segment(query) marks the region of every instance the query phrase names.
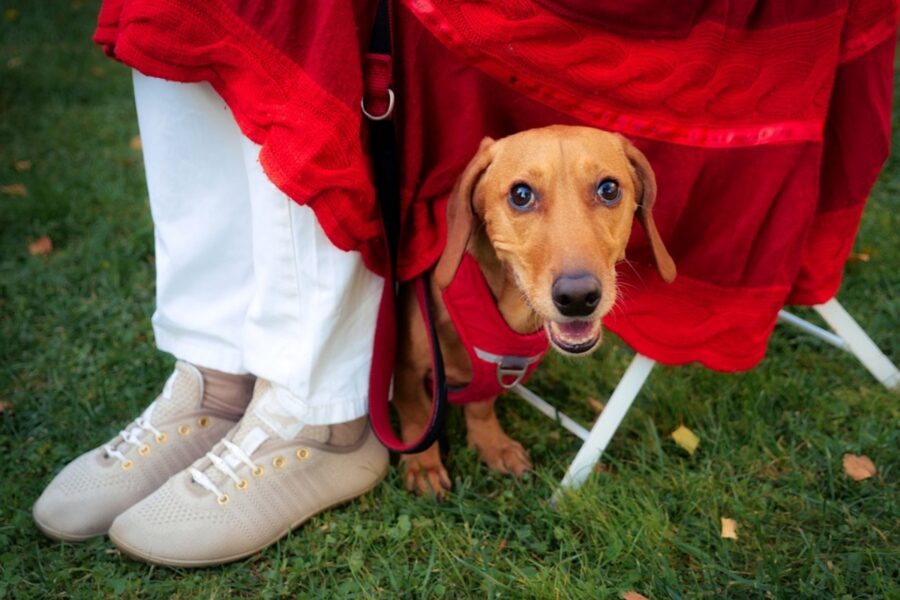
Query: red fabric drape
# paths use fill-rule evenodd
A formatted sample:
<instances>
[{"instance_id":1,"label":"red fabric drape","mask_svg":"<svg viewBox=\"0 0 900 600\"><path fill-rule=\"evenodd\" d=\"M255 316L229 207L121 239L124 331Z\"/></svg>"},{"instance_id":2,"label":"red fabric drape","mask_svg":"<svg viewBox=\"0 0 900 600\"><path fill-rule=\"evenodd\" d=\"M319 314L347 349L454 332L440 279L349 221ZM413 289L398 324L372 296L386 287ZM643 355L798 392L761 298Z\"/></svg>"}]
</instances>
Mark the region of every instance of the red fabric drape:
<instances>
[{"instance_id":1,"label":"red fabric drape","mask_svg":"<svg viewBox=\"0 0 900 600\"><path fill-rule=\"evenodd\" d=\"M606 324L642 353L670 364L698 361L719 370L748 369L762 358L779 308L786 303L817 303L834 295L869 190L888 152L893 61L898 13L898 0L691 0L677 3L643 0L627 3L579 0L501 1L405 0L394 6L396 116L403 158L402 181L404 216L400 276L409 279L434 263L444 243L446 194L484 135L498 136L553 123L588 124L629 135L650 159L660 186L654 216L680 271L675 284L665 286L653 271L645 238L637 227L628 251L630 264L621 269L624 295ZM358 107L362 93L361 60L375 2L265 2L261 0L105 0L95 38L111 55L149 75L182 81L209 80L230 105L243 132L263 146L262 162L271 179L295 201L312 206L331 240L340 248L359 251L373 271L385 268Z\"/></svg>"}]
</instances>

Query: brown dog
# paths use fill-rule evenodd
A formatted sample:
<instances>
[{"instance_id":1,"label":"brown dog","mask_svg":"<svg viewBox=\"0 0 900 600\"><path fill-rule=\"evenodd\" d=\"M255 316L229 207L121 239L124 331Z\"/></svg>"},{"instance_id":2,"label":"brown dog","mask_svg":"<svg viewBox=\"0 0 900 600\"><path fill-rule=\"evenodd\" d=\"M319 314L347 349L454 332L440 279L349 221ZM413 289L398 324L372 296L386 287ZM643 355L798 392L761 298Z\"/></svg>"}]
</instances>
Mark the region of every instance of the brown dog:
<instances>
[{"instance_id":1,"label":"brown dog","mask_svg":"<svg viewBox=\"0 0 900 600\"><path fill-rule=\"evenodd\" d=\"M675 278L675 267L658 234L650 211L656 195L655 177L644 155L621 136L586 127L554 126L522 132L496 141L486 138L458 180L448 200L448 243L433 275L430 294L449 385L464 385L472 378L472 367L439 292L451 282L466 250L475 257L487 281L501 315L514 331L525 334L545 327L553 347L565 355L587 355L599 345L601 338L601 318L611 310L616 300L616 263L623 259L635 212L646 230L660 275L668 282ZM396 369L394 402L400 416L404 441L417 439L429 419L431 398L427 385L432 369L425 328L410 286L401 291L401 328ZM469 441L490 468L518 476L532 467L527 451L503 431L494 411L495 398L463 406ZM407 489L442 496L452 486L436 444L424 452L403 456Z\"/></svg>"}]
</instances>

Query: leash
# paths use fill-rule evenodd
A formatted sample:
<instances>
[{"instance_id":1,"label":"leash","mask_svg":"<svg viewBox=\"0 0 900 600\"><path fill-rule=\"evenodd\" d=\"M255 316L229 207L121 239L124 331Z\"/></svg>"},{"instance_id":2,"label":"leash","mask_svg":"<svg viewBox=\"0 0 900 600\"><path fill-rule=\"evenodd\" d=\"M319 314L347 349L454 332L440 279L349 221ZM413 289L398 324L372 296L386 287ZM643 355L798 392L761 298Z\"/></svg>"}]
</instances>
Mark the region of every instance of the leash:
<instances>
[{"instance_id":1,"label":"leash","mask_svg":"<svg viewBox=\"0 0 900 600\"><path fill-rule=\"evenodd\" d=\"M427 275L420 276L413 283L426 328L432 355L432 411L427 425L418 439L408 444L397 436L391 424L389 403L397 346L397 259L399 244L401 216L399 186L399 164L396 134L392 118L395 108L395 97L392 88L391 14L388 0L379 0L370 45L363 62L365 90L360 108L369 122L369 138L375 188L382 219L383 237L389 264L378 312L369 385L369 417L372 428L379 440L390 450L401 453L416 453L426 450L438 439L448 407L446 378L428 291Z\"/></svg>"}]
</instances>

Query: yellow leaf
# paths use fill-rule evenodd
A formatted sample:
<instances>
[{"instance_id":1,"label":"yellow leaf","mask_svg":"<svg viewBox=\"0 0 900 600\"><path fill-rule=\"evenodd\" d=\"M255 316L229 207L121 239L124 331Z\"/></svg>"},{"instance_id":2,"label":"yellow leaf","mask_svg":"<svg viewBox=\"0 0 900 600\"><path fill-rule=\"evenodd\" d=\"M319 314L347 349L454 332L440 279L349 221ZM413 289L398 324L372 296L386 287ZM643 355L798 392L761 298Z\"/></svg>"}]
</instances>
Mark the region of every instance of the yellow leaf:
<instances>
[{"instance_id":1,"label":"yellow leaf","mask_svg":"<svg viewBox=\"0 0 900 600\"><path fill-rule=\"evenodd\" d=\"M627 591L622 594L622 600L649 600L645 596L635 591Z\"/></svg>"},{"instance_id":2,"label":"yellow leaf","mask_svg":"<svg viewBox=\"0 0 900 600\"><path fill-rule=\"evenodd\" d=\"M142 149L142 143L140 135L136 135L130 140L129 145L132 150L138 151Z\"/></svg>"},{"instance_id":3,"label":"yellow leaf","mask_svg":"<svg viewBox=\"0 0 900 600\"><path fill-rule=\"evenodd\" d=\"M46 255L53 251L53 245L51 239L45 235L29 243L28 248L29 253L33 256Z\"/></svg>"},{"instance_id":4,"label":"yellow leaf","mask_svg":"<svg viewBox=\"0 0 900 600\"><path fill-rule=\"evenodd\" d=\"M847 262L868 262L871 258L871 254L864 252L860 252L858 253L851 253L848 257Z\"/></svg>"},{"instance_id":5,"label":"yellow leaf","mask_svg":"<svg viewBox=\"0 0 900 600\"><path fill-rule=\"evenodd\" d=\"M870 458L864 455L845 454L843 457L843 467L846 474L853 479L857 481L861 481L869 478L877 474L877 470Z\"/></svg>"},{"instance_id":6,"label":"yellow leaf","mask_svg":"<svg viewBox=\"0 0 900 600\"><path fill-rule=\"evenodd\" d=\"M13 22L17 20L20 14L18 10L14 8L9 8L4 11L5 20L9 22Z\"/></svg>"},{"instance_id":7,"label":"yellow leaf","mask_svg":"<svg viewBox=\"0 0 900 600\"><path fill-rule=\"evenodd\" d=\"M725 517L721 517L721 538L728 539L738 539L737 532L736 534L737 525L736 521L733 519Z\"/></svg>"},{"instance_id":8,"label":"yellow leaf","mask_svg":"<svg viewBox=\"0 0 900 600\"><path fill-rule=\"evenodd\" d=\"M689 429L683 425L672 432L671 436L675 443L692 455L696 450L700 442L700 438Z\"/></svg>"},{"instance_id":9,"label":"yellow leaf","mask_svg":"<svg viewBox=\"0 0 900 600\"><path fill-rule=\"evenodd\" d=\"M0 186L0 192L6 195L14 196L23 197L27 196L27 189L25 185L20 183L16 183L7 185Z\"/></svg>"},{"instance_id":10,"label":"yellow leaf","mask_svg":"<svg viewBox=\"0 0 900 600\"><path fill-rule=\"evenodd\" d=\"M18 160L14 162L14 169L18 172L22 172L30 170L32 167L32 162L28 160Z\"/></svg>"},{"instance_id":11,"label":"yellow leaf","mask_svg":"<svg viewBox=\"0 0 900 600\"><path fill-rule=\"evenodd\" d=\"M587 400L590 405L595 412L600 413L604 410L605 404L593 397L589 397Z\"/></svg>"}]
</instances>

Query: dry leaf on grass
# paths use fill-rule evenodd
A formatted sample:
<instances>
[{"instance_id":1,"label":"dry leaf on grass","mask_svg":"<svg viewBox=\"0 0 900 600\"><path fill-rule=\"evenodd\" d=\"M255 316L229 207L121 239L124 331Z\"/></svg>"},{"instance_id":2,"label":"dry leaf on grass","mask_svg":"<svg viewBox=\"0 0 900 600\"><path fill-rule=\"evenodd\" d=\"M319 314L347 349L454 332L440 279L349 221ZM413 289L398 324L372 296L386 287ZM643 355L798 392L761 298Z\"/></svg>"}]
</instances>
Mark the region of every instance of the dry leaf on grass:
<instances>
[{"instance_id":1,"label":"dry leaf on grass","mask_svg":"<svg viewBox=\"0 0 900 600\"><path fill-rule=\"evenodd\" d=\"M52 239L45 235L29 243L28 248L29 253L33 256L40 256L49 254L53 249Z\"/></svg>"},{"instance_id":2,"label":"dry leaf on grass","mask_svg":"<svg viewBox=\"0 0 900 600\"><path fill-rule=\"evenodd\" d=\"M25 185L21 183L16 183L0 186L0 192L6 195L14 196L23 197L27 196L27 189Z\"/></svg>"},{"instance_id":3,"label":"dry leaf on grass","mask_svg":"<svg viewBox=\"0 0 900 600\"><path fill-rule=\"evenodd\" d=\"M851 253L848 257L847 262L868 262L871 258L871 254L864 252L858 253Z\"/></svg>"},{"instance_id":4,"label":"dry leaf on grass","mask_svg":"<svg viewBox=\"0 0 900 600\"><path fill-rule=\"evenodd\" d=\"M846 474L853 479L857 481L861 481L870 478L876 474L877 470L870 458L864 455L845 454L843 457L843 467Z\"/></svg>"},{"instance_id":5,"label":"dry leaf on grass","mask_svg":"<svg viewBox=\"0 0 900 600\"><path fill-rule=\"evenodd\" d=\"M23 63L23 58L16 56L9 59L6 64L7 68L12 70L21 67Z\"/></svg>"},{"instance_id":6,"label":"dry leaf on grass","mask_svg":"<svg viewBox=\"0 0 900 600\"><path fill-rule=\"evenodd\" d=\"M721 538L728 539L739 539L736 532L737 526L737 522L733 519L725 517L721 517Z\"/></svg>"},{"instance_id":7,"label":"dry leaf on grass","mask_svg":"<svg viewBox=\"0 0 900 600\"><path fill-rule=\"evenodd\" d=\"M142 143L140 135L136 135L130 140L129 145L132 150L142 150Z\"/></svg>"},{"instance_id":8,"label":"dry leaf on grass","mask_svg":"<svg viewBox=\"0 0 900 600\"><path fill-rule=\"evenodd\" d=\"M671 436L677 445L686 450L689 454L693 455L697 448L700 442L700 438L696 435L688 428L682 425L672 432Z\"/></svg>"},{"instance_id":9,"label":"dry leaf on grass","mask_svg":"<svg viewBox=\"0 0 900 600\"><path fill-rule=\"evenodd\" d=\"M14 169L18 172L22 172L30 170L32 167L32 162L29 160L18 160L14 162Z\"/></svg>"},{"instance_id":10,"label":"dry leaf on grass","mask_svg":"<svg viewBox=\"0 0 900 600\"><path fill-rule=\"evenodd\" d=\"M648 598L641 594L635 591L627 591L622 594L622 600L648 600Z\"/></svg>"},{"instance_id":11,"label":"dry leaf on grass","mask_svg":"<svg viewBox=\"0 0 900 600\"><path fill-rule=\"evenodd\" d=\"M587 400L590 405L595 412L600 413L604 410L605 404L601 402L597 399L593 397L589 397Z\"/></svg>"},{"instance_id":12,"label":"dry leaf on grass","mask_svg":"<svg viewBox=\"0 0 900 600\"><path fill-rule=\"evenodd\" d=\"M13 22L18 20L20 14L18 10L14 8L7 8L4 12L5 19L9 22Z\"/></svg>"},{"instance_id":13,"label":"dry leaf on grass","mask_svg":"<svg viewBox=\"0 0 900 600\"><path fill-rule=\"evenodd\" d=\"M0 401L0 415L5 415L3 414L11 415L14 413L12 404L6 401Z\"/></svg>"}]
</instances>

